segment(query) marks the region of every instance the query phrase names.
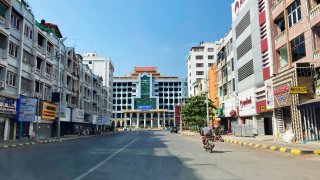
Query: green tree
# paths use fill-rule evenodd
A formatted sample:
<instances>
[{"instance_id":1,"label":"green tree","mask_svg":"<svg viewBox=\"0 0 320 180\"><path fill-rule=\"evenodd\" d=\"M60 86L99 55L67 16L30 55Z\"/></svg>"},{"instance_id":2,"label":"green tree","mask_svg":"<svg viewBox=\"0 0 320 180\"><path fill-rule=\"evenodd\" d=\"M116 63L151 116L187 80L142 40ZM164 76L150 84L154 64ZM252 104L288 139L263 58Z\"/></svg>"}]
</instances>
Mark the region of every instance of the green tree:
<instances>
[{"instance_id":1,"label":"green tree","mask_svg":"<svg viewBox=\"0 0 320 180\"><path fill-rule=\"evenodd\" d=\"M187 126L194 125L199 125L197 126L203 125L206 121L207 112L206 109L206 99L205 95L200 95L196 96L192 96L192 97L186 99L185 104L182 109L183 120L186 124ZM213 119L215 110L216 108L211 100L209 99L208 103L209 111L209 118L212 119Z\"/></svg>"}]
</instances>

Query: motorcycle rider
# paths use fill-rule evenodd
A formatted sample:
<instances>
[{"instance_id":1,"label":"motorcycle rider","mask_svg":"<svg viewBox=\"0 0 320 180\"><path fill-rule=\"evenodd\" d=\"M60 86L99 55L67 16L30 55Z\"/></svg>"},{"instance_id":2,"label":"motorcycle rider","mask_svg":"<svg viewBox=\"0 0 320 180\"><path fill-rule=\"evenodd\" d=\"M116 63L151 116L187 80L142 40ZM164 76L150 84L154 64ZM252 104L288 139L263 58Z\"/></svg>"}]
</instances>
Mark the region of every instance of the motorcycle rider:
<instances>
[{"instance_id":1,"label":"motorcycle rider","mask_svg":"<svg viewBox=\"0 0 320 180\"><path fill-rule=\"evenodd\" d=\"M207 123L205 123L203 128L202 129L201 133L202 131L202 142L204 147L205 147L205 143L208 137L209 139L212 135L212 131L211 128L208 127Z\"/></svg>"}]
</instances>

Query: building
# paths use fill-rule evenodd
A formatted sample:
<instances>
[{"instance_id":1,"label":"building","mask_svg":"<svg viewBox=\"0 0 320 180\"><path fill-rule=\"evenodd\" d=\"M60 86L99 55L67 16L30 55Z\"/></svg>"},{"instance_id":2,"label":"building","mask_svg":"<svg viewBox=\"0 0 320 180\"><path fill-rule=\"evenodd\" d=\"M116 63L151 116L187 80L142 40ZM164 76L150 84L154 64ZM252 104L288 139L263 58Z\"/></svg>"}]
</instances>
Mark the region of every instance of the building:
<instances>
[{"instance_id":1,"label":"building","mask_svg":"<svg viewBox=\"0 0 320 180\"><path fill-rule=\"evenodd\" d=\"M238 112L240 124L246 124L251 125L252 134L261 135L265 135L265 132L272 132L272 112L266 112L266 98L265 81L269 79L272 72L273 61L272 54L270 23L266 20L269 16L268 1L266 0L257 1L239 0L235 0L232 6L232 19L234 59L237 63L236 84L238 96L237 104L239 108Z\"/></svg>"},{"instance_id":2,"label":"building","mask_svg":"<svg viewBox=\"0 0 320 180\"><path fill-rule=\"evenodd\" d=\"M84 110L82 95L80 94L81 86L80 72L83 65L80 58L77 57L74 48L66 47L63 42L65 39L56 24L49 23L42 19L40 23L36 21L29 4L24 0L1 0L0 3L0 108L0 141L5 140L13 140L17 138L28 137L33 138L36 134L38 139L44 139L72 133L74 123L86 124L82 126L92 126L92 122L89 123L84 121ZM106 90L103 86L101 78L96 78L96 84L94 84L94 79L95 75L90 74L93 83L90 88L96 88L97 94L91 96L97 100L97 105L91 104L97 108L91 113L96 114L101 114L105 108L104 95Z\"/></svg>"},{"instance_id":3,"label":"building","mask_svg":"<svg viewBox=\"0 0 320 180\"><path fill-rule=\"evenodd\" d=\"M203 79L207 79L207 75L209 67L210 67L216 62L215 57L217 45L219 42L214 43L206 42L201 42L199 46L195 46L190 48L189 53L186 62L187 62L188 84L188 97L196 95L197 88L198 90L199 88L199 82Z\"/></svg>"},{"instance_id":4,"label":"building","mask_svg":"<svg viewBox=\"0 0 320 180\"><path fill-rule=\"evenodd\" d=\"M163 76L158 72L156 67L135 67L130 76L114 77L113 89L113 122L118 126L142 128L159 128L163 125L167 126L170 125L177 125L174 119L174 109L175 105L180 104L187 97L187 84L186 80L175 77Z\"/></svg>"},{"instance_id":5,"label":"building","mask_svg":"<svg viewBox=\"0 0 320 180\"><path fill-rule=\"evenodd\" d=\"M107 105L108 113L107 112L108 119L110 119L112 114L112 109L113 95L112 97L113 91L113 80L114 66L110 58L108 57L99 57L98 58L97 53L86 53L83 57L83 63L88 65L94 74L101 76L103 80L103 86L105 86L107 90L106 94L108 103Z\"/></svg>"},{"instance_id":6,"label":"building","mask_svg":"<svg viewBox=\"0 0 320 180\"><path fill-rule=\"evenodd\" d=\"M208 98L212 101L213 101L214 106L217 108L219 107L219 103L218 86L218 71L217 64L213 64L208 70L208 92L209 90Z\"/></svg>"},{"instance_id":7,"label":"building","mask_svg":"<svg viewBox=\"0 0 320 180\"><path fill-rule=\"evenodd\" d=\"M237 111L238 107L237 102L237 97L236 84L237 80L236 75L237 71L236 68L237 64L234 58L232 32L231 30L222 40L221 44L218 48L216 56L217 58L218 85L218 96L219 104L218 108L217 115L220 119L220 124L223 125L228 132L232 132L232 127L236 124L238 124L237 119L238 116Z\"/></svg>"},{"instance_id":8,"label":"building","mask_svg":"<svg viewBox=\"0 0 320 180\"><path fill-rule=\"evenodd\" d=\"M269 94L274 95L269 107L274 109L274 129L276 133L281 135L288 130L292 130L297 141L319 140L320 136L320 120L319 115L320 100L315 91L319 89L318 78L319 80L318 68L320 60L320 37L320 18L319 14L320 10L320 0L297 0L289 1L279 0L277 1L271 1L269 4L271 14L272 40L272 44L274 51L274 75L270 83L272 88Z\"/></svg>"}]
</instances>

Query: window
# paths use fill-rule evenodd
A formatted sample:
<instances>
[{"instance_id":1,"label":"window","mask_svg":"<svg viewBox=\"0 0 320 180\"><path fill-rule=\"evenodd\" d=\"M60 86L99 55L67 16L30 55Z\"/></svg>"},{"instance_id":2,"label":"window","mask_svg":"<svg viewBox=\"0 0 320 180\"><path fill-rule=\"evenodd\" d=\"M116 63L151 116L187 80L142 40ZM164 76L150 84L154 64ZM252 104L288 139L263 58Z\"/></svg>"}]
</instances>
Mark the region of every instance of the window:
<instances>
[{"instance_id":1,"label":"window","mask_svg":"<svg viewBox=\"0 0 320 180\"><path fill-rule=\"evenodd\" d=\"M25 25L24 33L24 37L25 36L30 39L34 38L33 37L33 32L31 28L27 25Z\"/></svg>"},{"instance_id":2,"label":"window","mask_svg":"<svg viewBox=\"0 0 320 180\"><path fill-rule=\"evenodd\" d=\"M291 45L292 49L291 48L292 57L292 61L294 62L306 56L305 42L304 35L305 34L302 34L300 35L291 41Z\"/></svg>"},{"instance_id":3,"label":"window","mask_svg":"<svg viewBox=\"0 0 320 180\"><path fill-rule=\"evenodd\" d=\"M209 55L208 58L209 59L214 59L214 56L213 55Z\"/></svg>"},{"instance_id":4,"label":"window","mask_svg":"<svg viewBox=\"0 0 320 180\"><path fill-rule=\"evenodd\" d=\"M197 70L196 75L204 75L204 72L202 71L198 71Z\"/></svg>"},{"instance_id":5,"label":"window","mask_svg":"<svg viewBox=\"0 0 320 180\"><path fill-rule=\"evenodd\" d=\"M203 56L202 55L198 55L197 54L196 59L203 59Z\"/></svg>"},{"instance_id":6,"label":"window","mask_svg":"<svg viewBox=\"0 0 320 180\"><path fill-rule=\"evenodd\" d=\"M23 62L24 62L30 65L33 65L34 58L32 54L31 54L25 50L23 50Z\"/></svg>"},{"instance_id":7,"label":"window","mask_svg":"<svg viewBox=\"0 0 320 180\"><path fill-rule=\"evenodd\" d=\"M48 43L47 46L47 54L50 55L52 50L52 46L54 46L50 43Z\"/></svg>"},{"instance_id":8,"label":"window","mask_svg":"<svg viewBox=\"0 0 320 180\"><path fill-rule=\"evenodd\" d=\"M213 64L214 63L208 63L208 67L211 67Z\"/></svg>"},{"instance_id":9,"label":"window","mask_svg":"<svg viewBox=\"0 0 320 180\"><path fill-rule=\"evenodd\" d=\"M288 13L288 17L289 27L291 27L297 23L301 18L301 11L300 4L301 6L300 0L295 0L287 9Z\"/></svg>"},{"instance_id":10,"label":"window","mask_svg":"<svg viewBox=\"0 0 320 180\"><path fill-rule=\"evenodd\" d=\"M236 38L238 38L245 30L250 24L250 11L248 11L236 27L235 29L236 33Z\"/></svg>"},{"instance_id":11,"label":"window","mask_svg":"<svg viewBox=\"0 0 320 180\"><path fill-rule=\"evenodd\" d=\"M214 48L208 48L208 52L213 52L214 50Z\"/></svg>"},{"instance_id":12,"label":"window","mask_svg":"<svg viewBox=\"0 0 320 180\"><path fill-rule=\"evenodd\" d=\"M57 79L58 70L56 69L54 69L53 72L53 78L56 79Z\"/></svg>"},{"instance_id":13,"label":"window","mask_svg":"<svg viewBox=\"0 0 320 180\"><path fill-rule=\"evenodd\" d=\"M35 91L38 93L40 93L40 82L36 81L35 82Z\"/></svg>"},{"instance_id":14,"label":"window","mask_svg":"<svg viewBox=\"0 0 320 180\"><path fill-rule=\"evenodd\" d=\"M15 88L16 84L16 74L13 73L9 71L7 71L7 75L6 82L7 85L14 86Z\"/></svg>"},{"instance_id":15,"label":"window","mask_svg":"<svg viewBox=\"0 0 320 180\"><path fill-rule=\"evenodd\" d=\"M4 18L5 18L6 12L6 11L8 8L4 3L0 1L0 16Z\"/></svg>"},{"instance_id":16,"label":"window","mask_svg":"<svg viewBox=\"0 0 320 180\"><path fill-rule=\"evenodd\" d=\"M32 86L32 81L27 79L23 77L21 77L21 89L24 91L33 91Z\"/></svg>"},{"instance_id":17,"label":"window","mask_svg":"<svg viewBox=\"0 0 320 180\"><path fill-rule=\"evenodd\" d=\"M16 15L15 14L11 14L11 26L18 30L20 30L20 18Z\"/></svg>"},{"instance_id":18,"label":"window","mask_svg":"<svg viewBox=\"0 0 320 180\"><path fill-rule=\"evenodd\" d=\"M232 57L231 61L232 71L234 71L234 59Z\"/></svg>"},{"instance_id":19,"label":"window","mask_svg":"<svg viewBox=\"0 0 320 180\"><path fill-rule=\"evenodd\" d=\"M196 63L196 67L203 67L203 63Z\"/></svg>"},{"instance_id":20,"label":"window","mask_svg":"<svg viewBox=\"0 0 320 180\"><path fill-rule=\"evenodd\" d=\"M14 58L18 58L18 50L19 46L10 41L9 46L9 53L10 55L16 57Z\"/></svg>"},{"instance_id":21,"label":"window","mask_svg":"<svg viewBox=\"0 0 320 180\"><path fill-rule=\"evenodd\" d=\"M92 61L89 61L89 64L92 64Z\"/></svg>"}]
</instances>

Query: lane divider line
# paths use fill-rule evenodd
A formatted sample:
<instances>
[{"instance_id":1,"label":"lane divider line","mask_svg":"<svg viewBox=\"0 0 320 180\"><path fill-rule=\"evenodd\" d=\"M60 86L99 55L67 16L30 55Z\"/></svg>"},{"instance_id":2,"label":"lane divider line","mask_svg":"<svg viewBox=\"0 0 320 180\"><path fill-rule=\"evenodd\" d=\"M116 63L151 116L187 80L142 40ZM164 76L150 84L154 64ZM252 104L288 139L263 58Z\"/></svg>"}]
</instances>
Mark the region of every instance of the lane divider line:
<instances>
[{"instance_id":1,"label":"lane divider line","mask_svg":"<svg viewBox=\"0 0 320 180\"><path fill-rule=\"evenodd\" d=\"M94 171L110 160L119 153L132 144L141 136L138 136L130 142L114 153L98 164L87 171L74 179L75 180L81 180L91 173L92 172Z\"/></svg>"}]
</instances>

